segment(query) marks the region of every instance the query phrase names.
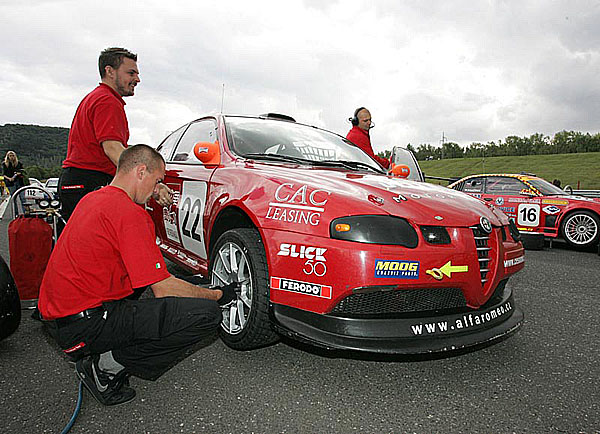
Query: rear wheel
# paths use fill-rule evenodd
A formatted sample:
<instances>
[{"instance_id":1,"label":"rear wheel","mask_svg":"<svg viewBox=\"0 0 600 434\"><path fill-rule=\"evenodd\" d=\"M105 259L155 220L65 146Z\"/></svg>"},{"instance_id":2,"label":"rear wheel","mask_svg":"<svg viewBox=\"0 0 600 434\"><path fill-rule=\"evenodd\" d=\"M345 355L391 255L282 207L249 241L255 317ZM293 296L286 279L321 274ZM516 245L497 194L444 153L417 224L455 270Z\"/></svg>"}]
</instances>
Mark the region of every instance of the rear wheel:
<instances>
[{"instance_id":1,"label":"rear wheel","mask_svg":"<svg viewBox=\"0 0 600 434\"><path fill-rule=\"evenodd\" d=\"M278 341L278 335L271 329L269 314L269 297L268 270L265 251L260 235L256 229L241 228L226 231L218 240L211 254L210 267L210 278L213 285L223 285L233 282L239 283L238 298L234 303L223 309L223 318L221 324L220 336L225 343L232 348L240 350L249 350L265 346Z\"/></svg>"},{"instance_id":2,"label":"rear wheel","mask_svg":"<svg viewBox=\"0 0 600 434\"><path fill-rule=\"evenodd\" d=\"M561 230L563 237L568 244L575 247L587 247L596 244L598 241L600 233L600 222L598 216L591 212L582 210L569 214L563 221L561 225Z\"/></svg>"}]
</instances>

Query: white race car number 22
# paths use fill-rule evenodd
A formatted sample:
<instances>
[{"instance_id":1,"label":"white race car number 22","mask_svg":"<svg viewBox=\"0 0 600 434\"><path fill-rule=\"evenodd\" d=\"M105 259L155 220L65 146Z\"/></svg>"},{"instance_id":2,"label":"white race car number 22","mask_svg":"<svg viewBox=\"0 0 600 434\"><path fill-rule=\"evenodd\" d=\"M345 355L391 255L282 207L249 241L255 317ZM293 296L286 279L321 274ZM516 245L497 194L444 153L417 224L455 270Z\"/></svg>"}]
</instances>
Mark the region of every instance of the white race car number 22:
<instances>
[{"instance_id":1,"label":"white race car number 22","mask_svg":"<svg viewBox=\"0 0 600 434\"><path fill-rule=\"evenodd\" d=\"M178 221L180 225L180 231L183 247L187 250L192 252L203 259L207 259L206 251L203 232L203 217L205 206L207 187L207 183L198 181L190 182L184 181L177 211L178 213Z\"/></svg>"}]
</instances>

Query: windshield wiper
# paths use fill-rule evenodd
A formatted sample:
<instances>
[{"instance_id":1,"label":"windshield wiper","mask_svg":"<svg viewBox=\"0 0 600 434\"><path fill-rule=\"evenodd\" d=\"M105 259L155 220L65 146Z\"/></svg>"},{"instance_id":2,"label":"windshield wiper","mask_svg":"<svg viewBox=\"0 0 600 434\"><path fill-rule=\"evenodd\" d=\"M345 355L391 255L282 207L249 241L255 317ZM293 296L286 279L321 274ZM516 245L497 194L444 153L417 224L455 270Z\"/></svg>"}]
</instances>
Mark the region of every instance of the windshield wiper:
<instances>
[{"instance_id":1,"label":"windshield wiper","mask_svg":"<svg viewBox=\"0 0 600 434\"><path fill-rule=\"evenodd\" d=\"M263 160L293 162L301 164L311 164L315 162L310 160L291 156L279 154L273 154L253 153L249 153L241 155L245 158L249 158Z\"/></svg>"},{"instance_id":2,"label":"windshield wiper","mask_svg":"<svg viewBox=\"0 0 600 434\"><path fill-rule=\"evenodd\" d=\"M352 170L365 169L379 173L386 173L382 170L374 167L366 163L358 161L348 160L325 160L321 161L315 162L317 164L332 165L348 168Z\"/></svg>"}]
</instances>

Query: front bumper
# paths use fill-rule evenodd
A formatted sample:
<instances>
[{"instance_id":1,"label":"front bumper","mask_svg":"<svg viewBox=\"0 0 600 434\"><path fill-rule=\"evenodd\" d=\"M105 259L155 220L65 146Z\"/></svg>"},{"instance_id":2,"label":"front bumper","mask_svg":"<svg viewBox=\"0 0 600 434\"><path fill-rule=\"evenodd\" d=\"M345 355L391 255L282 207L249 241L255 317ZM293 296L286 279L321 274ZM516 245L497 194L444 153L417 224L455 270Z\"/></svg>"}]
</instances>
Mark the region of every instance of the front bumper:
<instances>
[{"instance_id":1,"label":"front bumper","mask_svg":"<svg viewBox=\"0 0 600 434\"><path fill-rule=\"evenodd\" d=\"M318 314L279 304L273 305L274 325L279 332L291 338L329 349L353 350L389 354L418 354L442 352L465 348L498 340L514 333L521 327L524 316L522 311L515 305L512 292L509 287L501 283L492 298L485 305L478 309L462 308L444 312L434 311L423 312L421 316L413 314L382 318L347 317L328 314Z\"/></svg>"}]
</instances>

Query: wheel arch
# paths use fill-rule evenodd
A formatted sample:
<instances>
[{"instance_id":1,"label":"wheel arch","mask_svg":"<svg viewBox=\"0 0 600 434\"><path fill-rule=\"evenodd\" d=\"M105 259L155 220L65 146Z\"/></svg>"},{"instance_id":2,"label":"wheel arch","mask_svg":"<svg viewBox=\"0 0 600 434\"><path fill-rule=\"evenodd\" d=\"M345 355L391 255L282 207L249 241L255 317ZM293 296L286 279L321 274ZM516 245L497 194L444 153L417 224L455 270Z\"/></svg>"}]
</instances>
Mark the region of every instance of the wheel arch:
<instances>
[{"instance_id":1,"label":"wheel arch","mask_svg":"<svg viewBox=\"0 0 600 434\"><path fill-rule=\"evenodd\" d=\"M228 206L220 211L216 217L210 231L208 251L208 257L210 257L216 243L222 234L229 230L237 228L257 228L262 238L262 233L249 215L242 209L236 206Z\"/></svg>"},{"instance_id":2,"label":"wheel arch","mask_svg":"<svg viewBox=\"0 0 600 434\"><path fill-rule=\"evenodd\" d=\"M582 211L586 211L592 213L600 222L600 213L596 210L595 209L583 206L579 206L577 207L568 209L560 215L559 219L557 219L556 227L559 228L561 227L565 219L569 217L571 215L578 212Z\"/></svg>"}]
</instances>

